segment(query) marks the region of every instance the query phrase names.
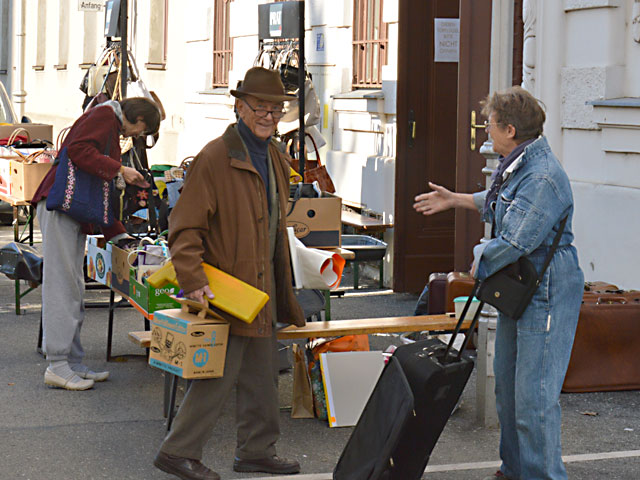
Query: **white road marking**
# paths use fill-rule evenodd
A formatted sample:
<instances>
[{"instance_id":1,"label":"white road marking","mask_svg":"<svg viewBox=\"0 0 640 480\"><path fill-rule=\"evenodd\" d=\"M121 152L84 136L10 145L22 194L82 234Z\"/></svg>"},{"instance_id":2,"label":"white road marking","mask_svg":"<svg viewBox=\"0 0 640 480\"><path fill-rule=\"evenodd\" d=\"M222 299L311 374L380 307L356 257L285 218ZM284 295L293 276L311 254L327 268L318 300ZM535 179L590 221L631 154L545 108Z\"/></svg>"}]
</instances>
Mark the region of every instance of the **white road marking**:
<instances>
[{"instance_id":1,"label":"white road marking","mask_svg":"<svg viewBox=\"0 0 640 480\"><path fill-rule=\"evenodd\" d=\"M620 451L596 453L584 454L566 455L562 457L565 463L571 463L626 458L640 457L640 450L632 450L630 451ZM480 462L453 464L433 465L427 466L425 473L455 471L491 469L500 468L501 461L488 461L486 462ZM321 473L317 474L307 474L291 476L291 475L275 477L274 476L254 478L256 480L332 480L332 473Z\"/></svg>"}]
</instances>

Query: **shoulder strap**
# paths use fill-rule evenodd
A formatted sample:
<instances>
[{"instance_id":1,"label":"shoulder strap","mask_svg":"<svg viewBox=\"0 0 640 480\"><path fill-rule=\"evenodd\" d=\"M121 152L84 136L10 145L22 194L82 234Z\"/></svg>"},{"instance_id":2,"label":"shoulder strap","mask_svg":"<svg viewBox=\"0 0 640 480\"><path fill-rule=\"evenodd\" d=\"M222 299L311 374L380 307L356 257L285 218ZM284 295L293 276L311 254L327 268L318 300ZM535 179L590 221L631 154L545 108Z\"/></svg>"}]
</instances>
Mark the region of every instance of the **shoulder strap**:
<instances>
[{"instance_id":1,"label":"shoulder strap","mask_svg":"<svg viewBox=\"0 0 640 480\"><path fill-rule=\"evenodd\" d=\"M545 272L548 267L553 256L558 246L561 237L564 231L568 218L568 213L563 219L560 224L558 231L555 236L552 244L546 257L541 271L536 284L540 284Z\"/></svg>"}]
</instances>

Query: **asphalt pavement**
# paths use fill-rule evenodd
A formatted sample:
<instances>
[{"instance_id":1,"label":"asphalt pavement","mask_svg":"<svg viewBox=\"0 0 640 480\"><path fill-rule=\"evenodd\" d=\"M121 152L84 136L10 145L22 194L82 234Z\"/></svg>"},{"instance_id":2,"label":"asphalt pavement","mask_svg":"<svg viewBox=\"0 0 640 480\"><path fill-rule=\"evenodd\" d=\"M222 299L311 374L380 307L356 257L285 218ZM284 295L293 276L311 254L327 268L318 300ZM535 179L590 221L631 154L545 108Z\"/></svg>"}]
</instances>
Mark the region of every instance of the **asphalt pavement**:
<instances>
[{"instance_id":1,"label":"asphalt pavement","mask_svg":"<svg viewBox=\"0 0 640 480\"><path fill-rule=\"evenodd\" d=\"M42 381L47 362L36 350L41 304L40 288L23 296L21 315L15 313L14 282L1 275L0 285L0 480L168 479L174 478L154 468L151 463L166 432L166 420L163 415L163 372L148 365L143 351L127 340L128 331L143 329L143 318L132 308L117 308L115 315L113 352L118 361L106 362L107 308L88 308L82 334L86 363L93 369L108 369L111 373L110 379L83 393L48 388ZM563 417L563 450L570 479L640 479L640 392L630 391L562 395ZM480 479L496 470L499 464L497 428L484 428L475 420L475 372L462 395L462 402L449 421L431 457L424 479L434 480ZM303 467L300 475L284 477L305 480L328 480L353 428L329 428L326 422L315 419L290 419L292 372L288 370L280 374L281 438L277 446L279 455L298 459ZM418 296L377 289L375 278L361 277L362 290L349 289L351 274L347 271L342 287L347 289L343 298L332 298L332 319L351 319L412 314ZM219 473L223 479L281 478L262 474L242 474L231 471L235 441L233 397L204 451L203 462ZM397 336L371 335L371 348L381 350L401 342ZM108 301L108 290L91 290L85 295L88 303ZM9 227L0 227L0 246L10 242L13 234Z\"/></svg>"}]
</instances>

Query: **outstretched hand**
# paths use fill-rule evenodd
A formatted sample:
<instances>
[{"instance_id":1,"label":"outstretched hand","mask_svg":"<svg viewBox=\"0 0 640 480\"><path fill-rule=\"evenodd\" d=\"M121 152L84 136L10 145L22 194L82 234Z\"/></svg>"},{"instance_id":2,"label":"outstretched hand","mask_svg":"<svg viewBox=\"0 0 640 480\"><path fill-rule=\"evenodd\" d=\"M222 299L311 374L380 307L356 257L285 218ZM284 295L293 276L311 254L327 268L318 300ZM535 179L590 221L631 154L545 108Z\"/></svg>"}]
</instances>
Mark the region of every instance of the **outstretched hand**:
<instances>
[{"instance_id":1,"label":"outstretched hand","mask_svg":"<svg viewBox=\"0 0 640 480\"><path fill-rule=\"evenodd\" d=\"M206 299L211 299L216 298L210 289L209 285L206 285L198 289L188 293L185 293L185 297L192 300L196 301L208 307L208 300Z\"/></svg>"},{"instance_id":2,"label":"outstretched hand","mask_svg":"<svg viewBox=\"0 0 640 480\"><path fill-rule=\"evenodd\" d=\"M413 207L418 213L422 213L424 215L431 215L455 207L455 194L443 187L429 182L428 185L433 191L427 193L423 193L415 197L415 202Z\"/></svg>"}]
</instances>

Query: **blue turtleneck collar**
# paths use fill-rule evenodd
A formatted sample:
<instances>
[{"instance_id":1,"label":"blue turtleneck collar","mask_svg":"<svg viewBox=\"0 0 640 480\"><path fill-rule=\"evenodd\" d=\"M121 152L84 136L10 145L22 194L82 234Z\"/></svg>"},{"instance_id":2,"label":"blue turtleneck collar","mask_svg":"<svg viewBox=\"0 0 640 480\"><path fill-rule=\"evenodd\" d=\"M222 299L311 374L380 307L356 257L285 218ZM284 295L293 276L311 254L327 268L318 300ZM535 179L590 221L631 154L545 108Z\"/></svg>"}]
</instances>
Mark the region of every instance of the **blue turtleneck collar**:
<instances>
[{"instance_id":1,"label":"blue turtleneck collar","mask_svg":"<svg viewBox=\"0 0 640 480\"><path fill-rule=\"evenodd\" d=\"M269 171L267 159L267 155L268 147L271 137L265 140L259 139L241 119L238 119L238 131L248 150L252 163L262 178L264 183L266 194L266 198L270 199L269 176Z\"/></svg>"}]
</instances>

